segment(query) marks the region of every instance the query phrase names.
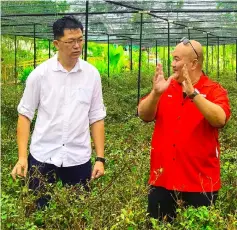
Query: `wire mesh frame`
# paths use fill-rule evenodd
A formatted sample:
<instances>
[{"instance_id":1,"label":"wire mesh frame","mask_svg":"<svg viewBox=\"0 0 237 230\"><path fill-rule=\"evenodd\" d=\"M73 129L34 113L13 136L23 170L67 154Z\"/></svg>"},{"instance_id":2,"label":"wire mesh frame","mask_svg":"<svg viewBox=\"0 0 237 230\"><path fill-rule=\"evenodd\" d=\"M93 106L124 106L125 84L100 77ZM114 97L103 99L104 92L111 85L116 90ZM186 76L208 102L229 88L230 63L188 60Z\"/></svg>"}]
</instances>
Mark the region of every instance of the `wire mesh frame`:
<instances>
[{"instance_id":1,"label":"wire mesh frame","mask_svg":"<svg viewBox=\"0 0 237 230\"><path fill-rule=\"evenodd\" d=\"M16 14L2 15L3 20L10 17L22 17L26 16L28 17L45 15L43 16L48 16L75 15L86 15L86 27L85 42L86 44L84 58L87 59L88 24L89 24L88 19L89 15L99 15L122 14L134 14L136 13L141 15L146 14L163 21L167 22L168 31L166 33L168 37L167 40L159 37L155 37L156 46L157 48L157 41L159 41L159 45L167 45L168 40L168 56L169 54L170 46L173 42L173 45L175 39L177 43L177 36L173 35L180 35L184 33L180 32L171 32L172 29L179 30L187 29L188 36L190 39L191 35L195 38L198 36L190 31L197 31L207 35L208 42L206 43L211 45L216 44L217 40L218 47L223 41L223 44L230 43L235 43L237 37L219 36L205 30L205 28L201 28L191 27L186 25L179 22L175 22L166 18L157 15L157 13L179 13L183 12L188 13L232 13L237 12L237 9L230 9L216 10L212 9L202 10L191 10L187 9L171 10L151 10L147 11L142 8L127 5L127 2L123 1L118 2L114 1L104 1L104 2L121 6L131 10L120 10L104 12L95 11L93 12L89 12L89 1L87 0L86 3L86 13L82 12L75 13L75 12L60 13L54 14L50 13L42 14ZM138 33L130 34L125 31L123 34L119 33L103 33L109 36L115 36L115 38L111 38L110 42L119 42L123 41L124 44L127 44L129 40L133 40L135 44L139 42L139 45L154 46L154 37L151 38L151 35L157 35L160 33L149 33L149 38L143 37L141 40L141 33L140 35L140 39L138 39ZM50 32L47 33L43 32L41 36L39 32L36 32L36 23L34 23L34 29L33 33L34 37L34 67L36 62L35 58L36 56L35 41L36 37L41 38L47 37L45 38L49 39ZM90 41L106 42L106 39L92 39L92 35L90 33ZM141 22L141 26L148 24L154 23L154 21L149 22L143 21ZM15 34L13 30L13 35L21 36L27 33L20 34L17 30ZM170 23L179 27L174 28L170 28ZM27 26L27 24L16 24L16 26ZM168 63L168 73L170 73L170 66ZM12 25L3 25L3 28L8 27ZM127 39L122 39L120 38L127 35ZM206 37L201 35L199 39L203 39ZM28 36L33 36L29 31ZM218 39L211 39L211 36L216 38ZM108 68L108 77L109 75L109 66ZM38 26L43 24L37 23ZM121 2L125 2L126 4L122 4ZM163 32L159 34L166 34ZM138 21L133 24L139 23ZM28 26L32 26L29 23ZM208 65L206 68L208 69ZM219 77L219 70L218 75ZM4 29L3 32L4 35ZM168 58L169 61L169 55Z\"/></svg>"},{"instance_id":2,"label":"wire mesh frame","mask_svg":"<svg viewBox=\"0 0 237 230\"><path fill-rule=\"evenodd\" d=\"M159 19L161 21L168 21L169 18L173 19L174 14L186 13L185 15L181 15L183 18L187 14L195 13L195 17L204 13L230 13L237 12L237 7L228 8L220 9L211 9L206 6L208 2L212 4L217 1L202 0L194 4L194 1L187 1L187 3L193 7L189 9L185 8L170 8L166 1L137 1L134 4L134 1L90 1L90 12L88 10L87 15L85 12L67 12L36 14L5 14L3 9L2 19L10 18L19 17L23 18L23 16L31 17L36 16L55 16L53 17L61 16L67 14L86 16L93 17L97 15L111 15L116 14L125 15L129 15L146 11L147 15L149 15ZM179 21L169 20L170 24L175 25L177 30L181 27L186 28L190 32L195 30L201 32L201 28L192 27L191 29L189 24L181 23ZM70 4L79 7L81 11L83 10L83 5L89 4L89 0L85 1L80 1L80 3L74 1ZM165 4L167 5L166 8L160 9L154 8L155 3ZM227 43L235 43L236 40L226 36ZM104 6L105 10L100 11L96 10L100 6ZM164 46L168 44L164 41L159 43L159 45ZM172 36L170 41L177 40L177 36ZM115 33L113 31L109 33L107 31L103 31L107 34L113 35ZM209 32L210 36L211 36L212 31L205 31L205 28L203 28L202 32ZM114 19L110 19L109 23L112 23L114 20L117 21L118 17ZM159 16L159 14L163 14L167 13L167 17ZM124 31L123 35L127 35L129 31ZM139 35L137 32L137 40L138 40L137 45L139 42ZM47 33L45 38L49 40L49 35ZM218 34L212 34L214 36L223 37ZM148 23L150 25L156 23L156 21ZM63 2L58 1L58 5L63 4ZM108 7L112 5L118 7L116 8ZM205 16L203 20L200 19L196 21L205 21ZM113 10L106 11L106 7ZM199 6L203 8L197 9L194 8ZM228 4L234 5L230 0ZM39 18L41 17L37 17L36 21L40 21ZM95 22L89 22L90 26ZM43 34L40 36L38 36L43 38L45 34ZM147 23L144 19L143 24ZM140 23L135 21L133 24ZM237 36L235 33L233 37L234 38ZM144 34L146 29L144 25ZM194 33L193 35L194 39L196 37ZM183 36L178 35L180 39ZM155 2L152 6L151 2ZM13 2L11 6L15 7L14 6ZM89 37L89 40L94 40ZM104 41L108 40L105 37ZM154 40L151 37L150 41ZM210 18L213 18L212 14ZM17 34L18 36L23 34ZM191 23L196 23L192 21ZM28 34L29 36L33 34ZM136 37L131 37L135 39ZM117 23L121 23L120 21ZM128 38L127 44L129 40ZM150 10L149 5L151 8ZM4 28L3 33L4 35ZM151 33L148 34L151 35ZM221 38L220 41L221 44Z\"/></svg>"}]
</instances>

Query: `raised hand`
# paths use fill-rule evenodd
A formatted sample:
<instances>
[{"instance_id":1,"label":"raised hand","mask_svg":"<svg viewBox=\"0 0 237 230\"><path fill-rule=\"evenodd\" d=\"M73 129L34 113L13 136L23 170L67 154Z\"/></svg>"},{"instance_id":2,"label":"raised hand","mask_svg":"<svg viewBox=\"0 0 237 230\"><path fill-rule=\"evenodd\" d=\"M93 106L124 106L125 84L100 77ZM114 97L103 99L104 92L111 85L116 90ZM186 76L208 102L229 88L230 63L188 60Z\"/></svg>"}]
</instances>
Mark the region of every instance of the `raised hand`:
<instances>
[{"instance_id":1,"label":"raised hand","mask_svg":"<svg viewBox=\"0 0 237 230\"><path fill-rule=\"evenodd\" d=\"M192 84L191 80L189 76L188 70L186 64L185 64L182 69L182 70L184 81L182 82L184 90L188 96L189 95L192 94L194 92L194 88Z\"/></svg>"},{"instance_id":2,"label":"raised hand","mask_svg":"<svg viewBox=\"0 0 237 230\"><path fill-rule=\"evenodd\" d=\"M167 80L164 78L163 67L162 69L162 64L158 64L156 68L156 72L154 77L153 78L153 90L157 95L161 95L168 87L172 79L176 77L176 75L174 75L170 76Z\"/></svg>"}]
</instances>

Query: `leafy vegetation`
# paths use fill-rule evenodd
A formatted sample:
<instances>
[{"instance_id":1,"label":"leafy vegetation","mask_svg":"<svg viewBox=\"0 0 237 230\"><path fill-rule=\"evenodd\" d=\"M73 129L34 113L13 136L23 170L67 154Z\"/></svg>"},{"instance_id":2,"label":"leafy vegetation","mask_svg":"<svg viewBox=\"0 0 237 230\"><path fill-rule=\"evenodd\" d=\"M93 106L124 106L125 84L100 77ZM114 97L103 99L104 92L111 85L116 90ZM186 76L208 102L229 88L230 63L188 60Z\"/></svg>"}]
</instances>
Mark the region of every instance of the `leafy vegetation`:
<instances>
[{"instance_id":1,"label":"leafy vegetation","mask_svg":"<svg viewBox=\"0 0 237 230\"><path fill-rule=\"evenodd\" d=\"M111 229L146 230L150 228L155 229L171 229L178 230L182 229L209 230L237 229L237 127L237 85L235 81L236 62L235 64L236 50L234 45L223 45L219 47L220 55L220 77L217 79L218 60L217 53L217 46L208 47L208 67L205 61L204 70L208 70L211 76L222 83L224 87L228 89L232 110L232 118L221 132L220 138L222 146L221 166L222 187L215 207L201 207L197 209L191 208L185 209L181 206L177 208L178 215L174 223L162 223L148 217L146 212L148 187L150 142L154 123L145 124L136 117L138 54L138 48L133 45L133 72L130 71L129 54L124 47L111 44L109 48L111 78L107 79L108 45L89 42L88 47L88 61L97 67L102 75L104 98L107 109L106 126L106 173L104 177L90 182L91 193L86 192L80 186L70 187L63 187L60 181L54 185L46 185L46 193L51 196L50 206L43 210L36 210L34 201L42 194L35 196L28 189L29 178L23 179L18 178L16 182L12 180L10 173L17 159L16 128L18 114L16 110L24 88L24 83L33 67L34 49L34 43L32 38L17 36L16 45L17 45L16 60L15 55L14 36L5 36L1 37L2 69L3 83L14 83L16 76L21 84L2 84L1 121L2 151L2 172L1 215L2 229L20 230L51 229ZM81 12L85 10L85 4L80 5L78 0L72 7L68 0L59 1L45 0L43 1L17 1L17 7L10 1L2 1L2 14L47 13L57 13L70 11ZM148 49L143 48L142 61L141 95L144 95L150 91L155 61L155 47L151 47L148 59ZM55 49L49 41L36 38L36 60L47 60L49 44L51 48L51 55L55 54ZM158 60L162 63L166 73L169 67L167 59L168 55L168 47L158 47ZM236 14L228 13L219 15L231 28L236 29ZM167 10L182 9L186 3L182 0L174 2L168 1L163 4ZM119 8L119 6L109 5L91 5L90 11L111 11ZM128 21L132 23L132 28L139 31L140 14L132 14ZM217 1L217 9L234 8L232 2ZM39 32L44 33L49 31L48 20L43 20ZM22 31L28 31L31 18L27 18L20 22L27 25L20 27ZM108 32L109 20L102 20L101 29ZM157 24L151 24L146 33L148 34L157 28ZM128 24L124 23L120 27L122 32L128 29ZM148 21L152 19L148 14L144 14L144 20ZM147 10L155 4L151 2L146 4ZM186 20L177 13L176 20ZM219 21L217 17L212 16L214 20ZM204 58L207 50L204 46ZM89 26L93 31L93 24ZM17 64L15 74L15 60ZM94 26L99 27L99 23ZM204 17L204 21L208 19Z\"/></svg>"},{"instance_id":2,"label":"leafy vegetation","mask_svg":"<svg viewBox=\"0 0 237 230\"><path fill-rule=\"evenodd\" d=\"M33 67L28 67L24 69L23 70L20 74L19 79L21 83L25 83L27 78L32 71L33 69Z\"/></svg>"},{"instance_id":3,"label":"leafy vegetation","mask_svg":"<svg viewBox=\"0 0 237 230\"><path fill-rule=\"evenodd\" d=\"M104 177L90 182L91 192L86 192L78 186L74 187L63 187L60 182L55 185L47 185L47 192L52 198L49 206L44 210L35 210L34 202L37 198L27 189L28 178L24 180L18 179L15 183L11 178L10 173L17 159L16 132L17 115L16 108L25 85L2 85L2 193L1 200L2 210L1 214L2 224L2 229L87 229L115 229L146 230L150 228L155 229L221 229L227 229L231 230L237 228L237 186L236 182L237 172L237 140L236 136L237 118L237 98L236 85L233 74L221 73L220 81L228 90L232 108L232 117L228 124L221 132L222 153L221 158L221 168L222 186L216 206L208 208L204 207L196 209L191 207L185 210L182 206L178 208L178 216L173 223L162 223L152 219L151 225L146 213L147 205L147 193L149 189L147 184L149 173L149 155L151 135L153 130L154 123L145 124L136 116L137 88L137 73L119 73L108 81L107 76L103 76L103 93L108 115L106 119L106 144L105 148L107 161L106 166L106 173ZM150 90L153 70L149 72L144 70L141 79L141 94L145 95Z\"/></svg>"},{"instance_id":4,"label":"leafy vegetation","mask_svg":"<svg viewBox=\"0 0 237 230\"><path fill-rule=\"evenodd\" d=\"M18 36L17 39L17 51L16 55L17 61L17 77L22 83L22 75L25 75L29 70L33 68L34 46L33 39L26 38ZM119 73L130 75L130 58L129 47L110 44L109 51L110 75L114 75L119 76ZM13 82L15 77L15 58L14 37L10 36L2 36L1 46L2 44L2 77L5 82ZM108 44L98 44L94 42L88 42L88 61L95 66L96 66L100 73L104 75L108 74ZM219 60L221 64L219 64L219 73L227 71L233 74L236 70L236 64L235 60L236 52L235 45L223 45L219 47ZM208 64L205 60L203 69L209 73L211 72L213 76L217 76L218 66L218 46L209 46L208 50ZM155 55L156 51L156 47L147 48L143 47L142 56L142 71L152 71L155 67L156 59ZM49 53L49 41L46 40L36 39L36 64L38 65L44 60L48 59ZM162 63L166 74L168 71L168 63L167 59L168 55L168 51L167 47L158 47L157 52L158 56L157 61ZM133 46L132 58L134 71L138 71L139 50L137 46ZM51 56L57 52L51 42L50 49ZM207 55L207 50L204 45L204 59ZM170 64L172 61L170 58ZM27 75L24 79L26 80ZM172 52L173 47L171 47Z\"/></svg>"},{"instance_id":5,"label":"leafy vegetation","mask_svg":"<svg viewBox=\"0 0 237 230\"><path fill-rule=\"evenodd\" d=\"M14 2L8 1L2 1L1 5L2 7L2 13L5 14L22 14L31 12L32 13L41 13L41 14L45 13L60 12L64 12L68 10L70 6L69 5L66 0L59 1L59 2L51 0L38 0L34 1L18 1L17 4L18 4L16 8L13 3Z\"/></svg>"}]
</instances>

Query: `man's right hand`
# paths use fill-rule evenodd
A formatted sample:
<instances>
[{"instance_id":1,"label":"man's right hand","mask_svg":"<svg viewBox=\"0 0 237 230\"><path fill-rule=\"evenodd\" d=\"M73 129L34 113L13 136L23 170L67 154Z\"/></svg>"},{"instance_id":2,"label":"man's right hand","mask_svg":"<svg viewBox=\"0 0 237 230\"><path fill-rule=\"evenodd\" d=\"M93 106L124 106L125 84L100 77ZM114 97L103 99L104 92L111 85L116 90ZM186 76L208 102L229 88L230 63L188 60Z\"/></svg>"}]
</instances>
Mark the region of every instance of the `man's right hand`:
<instances>
[{"instance_id":1,"label":"man's right hand","mask_svg":"<svg viewBox=\"0 0 237 230\"><path fill-rule=\"evenodd\" d=\"M176 77L175 75L170 76L167 80L165 80L163 71L162 66L162 64L158 64L156 68L156 72L155 75L153 79L153 90L156 95L161 95L168 87L172 79Z\"/></svg>"},{"instance_id":2,"label":"man's right hand","mask_svg":"<svg viewBox=\"0 0 237 230\"><path fill-rule=\"evenodd\" d=\"M25 177L26 177L28 169L28 159L26 158L20 158L14 167L11 173L12 176L15 181L16 177L16 176Z\"/></svg>"}]
</instances>

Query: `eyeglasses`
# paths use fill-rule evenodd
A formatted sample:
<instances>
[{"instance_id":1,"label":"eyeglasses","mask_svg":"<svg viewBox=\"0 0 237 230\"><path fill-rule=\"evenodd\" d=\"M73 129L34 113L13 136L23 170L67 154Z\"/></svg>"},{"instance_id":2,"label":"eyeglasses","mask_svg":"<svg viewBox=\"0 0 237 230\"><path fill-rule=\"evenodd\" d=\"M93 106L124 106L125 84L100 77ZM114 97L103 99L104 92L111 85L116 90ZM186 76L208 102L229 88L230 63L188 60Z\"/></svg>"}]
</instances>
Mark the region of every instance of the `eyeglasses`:
<instances>
[{"instance_id":1,"label":"eyeglasses","mask_svg":"<svg viewBox=\"0 0 237 230\"><path fill-rule=\"evenodd\" d=\"M185 45L190 44L193 50L197 56L197 60L199 57L199 56L197 52L191 43L190 40L185 37L184 37L179 41L181 42Z\"/></svg>"},{"instance_id":2,"label":"eyeglasses","mask_svg":"<svg viewBox=\"0 0 237 230\"><path fill-rule=\"evenodd\" d=\"M64 43L72 47L76 45L76 44L80 44L79 45L83 42L83 40L81 37L80 39L76 39L69 41L67 41L57 40Z\"/></svg>"}]
</instances>

